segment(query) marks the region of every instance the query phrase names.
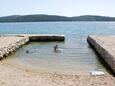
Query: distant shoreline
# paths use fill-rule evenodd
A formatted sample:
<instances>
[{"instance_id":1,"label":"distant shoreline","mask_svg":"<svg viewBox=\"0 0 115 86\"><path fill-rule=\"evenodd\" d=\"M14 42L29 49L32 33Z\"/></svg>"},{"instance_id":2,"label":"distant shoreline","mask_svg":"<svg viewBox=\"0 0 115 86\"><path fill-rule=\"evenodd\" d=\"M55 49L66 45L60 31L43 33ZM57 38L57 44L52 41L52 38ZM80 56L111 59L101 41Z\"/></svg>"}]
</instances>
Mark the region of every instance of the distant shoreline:
<instances>
[{"instance_id":1,"label":"distant shoreline","mask_svg":"<svg viewBox=\"0 0 115 86\"><path fill-rule=\"evenodd\" d=\"M87 15L79 16L69 17L63 16L53 15L49 15L41 14L43 15L37 14L39 15L14 15L8 16L0 17L0 23L11 22L74 22L74 21L78 22L76 21L81 22L89 22L87 21L91 22L95 21L104 22L114 22L115 21L115 17L100 16L92 15Z\"/></svg>"}]
</instances>

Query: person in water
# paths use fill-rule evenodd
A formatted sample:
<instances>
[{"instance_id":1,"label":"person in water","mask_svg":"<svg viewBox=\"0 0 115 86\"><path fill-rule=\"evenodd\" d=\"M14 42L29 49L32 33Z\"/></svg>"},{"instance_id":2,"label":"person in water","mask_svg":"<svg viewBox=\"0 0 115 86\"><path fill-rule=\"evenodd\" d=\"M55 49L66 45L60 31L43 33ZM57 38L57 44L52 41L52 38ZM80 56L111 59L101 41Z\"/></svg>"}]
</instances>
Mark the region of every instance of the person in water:
<instances>
[{"instance_id":1,"label":"person in water","mask_svg":"<svg viewBox=\"0 0 115 86\"><path fill-rule=\"evenodd\" d=\"M29 50L26 50L26 53L29 53Z\"/></svg>"},{"instance_id":2,"label":"person in water","mask_svg":"<svg viewBox=\"0 0 115 86\"><path fill-rule=\"evenodd\" d=\"M58 47L58 45L55 45L54 47L54 51L57 51Z\"/></svg>"}]
</instances>

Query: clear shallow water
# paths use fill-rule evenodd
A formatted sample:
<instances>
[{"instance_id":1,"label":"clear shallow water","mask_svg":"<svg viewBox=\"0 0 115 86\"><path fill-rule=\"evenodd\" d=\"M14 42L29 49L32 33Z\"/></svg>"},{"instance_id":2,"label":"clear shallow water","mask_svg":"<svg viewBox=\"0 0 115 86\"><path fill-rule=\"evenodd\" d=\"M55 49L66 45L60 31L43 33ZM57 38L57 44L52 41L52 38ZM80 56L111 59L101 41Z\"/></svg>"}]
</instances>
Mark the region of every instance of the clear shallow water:
<instances>
[{"instance_id":1,"label":"clear shallow water","mask_svg":"<svg viewBox=\"0 0 115 86\"><path fill-rule=\"evenodd\" d=\"M115 22L32 22L29 23L0 23L0 33L3 34L20 34L24 33L31 34L65 34L66 39L65 42L35 42L25 46L19 49L14 55L10 56L9 55L8 62L11 64L20 65L21 67L23 66L30 69L45 71L50 72L70 73L81 74L85 73L86 74L87 74L92 70L98 69L103 71L106 72L105 68L102 65L98 60L97 57L91 48L90 49L86 40L88 35L115 35ZM56 44L60 45L58 46L64 51L61 53L57 53L53 51L53 46ZM26 50L29 50L30 54L29 52L27 55Z\"/></svg>"}]
</instances>

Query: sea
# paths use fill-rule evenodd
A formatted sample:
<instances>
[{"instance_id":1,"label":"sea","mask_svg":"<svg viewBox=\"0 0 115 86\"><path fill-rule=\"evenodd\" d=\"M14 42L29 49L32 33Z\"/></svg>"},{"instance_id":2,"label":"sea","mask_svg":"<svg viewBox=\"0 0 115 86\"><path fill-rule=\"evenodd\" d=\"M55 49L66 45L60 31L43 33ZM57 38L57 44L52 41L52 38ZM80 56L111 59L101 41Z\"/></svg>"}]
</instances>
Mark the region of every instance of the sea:
<instances>
[{"instance_id":1,"label":"sea","mask_svg":"<svg viewBox=\"0 0 115 86\"><path fill-rule=\"evenodd\" d=\"M13 67L16 67L20 69L24 69L29 70L40 72L56 73L67 74L82 74L80 75L86 74L84 75L90 74L91 71L98 70L103 71L103 72L108 74L108 69L106 68L104 63L99 58L99 57L94 51L88 44L87 41L87 37L90 35L115 35L115 22L21 22L17 23L0 23L0 34L61 34L65 35L65 41L63 42L33 42L28 45L25 45L12 54L6 59L6 63L10 65L11 66L16 65ZM57 45L61 51L59 52L55 52L54 50L54 46ZM28 49L29 53L26 52Z\"/></svg>"}]
</instances>

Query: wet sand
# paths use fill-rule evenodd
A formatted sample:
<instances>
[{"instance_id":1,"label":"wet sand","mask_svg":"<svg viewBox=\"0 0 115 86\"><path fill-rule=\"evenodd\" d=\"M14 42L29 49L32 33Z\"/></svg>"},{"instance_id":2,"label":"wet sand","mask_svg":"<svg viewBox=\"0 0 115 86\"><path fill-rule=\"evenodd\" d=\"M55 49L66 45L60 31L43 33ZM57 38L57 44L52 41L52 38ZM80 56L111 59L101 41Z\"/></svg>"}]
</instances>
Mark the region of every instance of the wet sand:
<instances>
[{"instance_id":1,"label":"wet sand","mask_svg":"<svg viewBox=\"0 0 115 86\"><path fill-rule=\"evenodd\" d=\"M73 75L59 74L55 73L51 74L52 73L47 73L35 71L30 70L25 68L21 68L20 66L12 65L7 64L7 60L2 60L0 63L0 86L115 86L115 78L113 76L109 75L98 76L84 75Z\"/></svg>"}]
</instances>

